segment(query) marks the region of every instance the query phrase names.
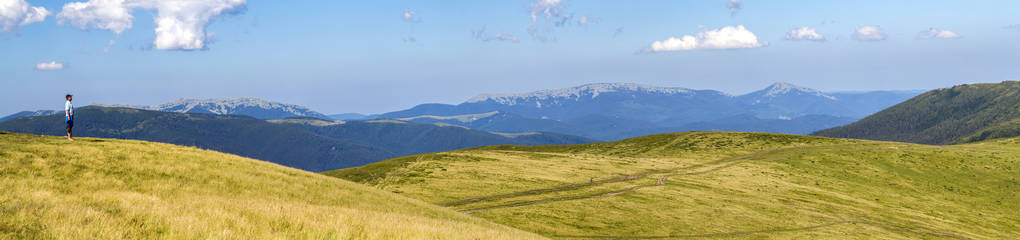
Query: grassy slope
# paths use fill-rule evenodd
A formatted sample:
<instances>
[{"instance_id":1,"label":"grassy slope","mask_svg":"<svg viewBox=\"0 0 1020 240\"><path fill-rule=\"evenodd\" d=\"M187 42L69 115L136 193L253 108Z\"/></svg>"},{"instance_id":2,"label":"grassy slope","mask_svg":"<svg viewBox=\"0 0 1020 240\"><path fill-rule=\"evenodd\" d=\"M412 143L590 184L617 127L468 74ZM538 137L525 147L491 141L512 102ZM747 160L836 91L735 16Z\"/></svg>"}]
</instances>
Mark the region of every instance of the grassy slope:
<instances>
[{"instance_id":1,"label":"grassy slope","mask_svg":"<svg viewBox=\"0 0 1020 240\"><path fill-rule=\"evenodd\" d=\"M80 138L74 143L59 138L0 132L0 201L0 239L78 238L83 239L106 238L182 238L275 239L282 238L401 239L456 238L469 239L540 238L542 237L468 216L443 208L350 182L251 159L188 147L139 141Z\"/></svg>"},{"instance_id":2,"label":"grassy slope","mask_svg":"<svg viewBox=\"0 0 1020 240\"><path fill-rule=\"evenodd\" d=\"M933 238L1016 238L1020 236L1020 158L1019 140L952 146L934 146L772 134L695 132L648 136L616 142L566 146L497 146L397 158L356 168L332 171L325 174L366 183L422 200L447 206L507 225L553 237L640 237L837 238L875 238L898 239Z\"/></svg>"},{"instance_id":3,"label":"grassy slope","mask_svg":"<svg viewBox=\"0 0 1020 240\"><path fill-rule=\"evenodd\" d=\"M968 84L930 91L865 118L851 124L820 131L812 134L820 136L908 142L927 144L950 144L962 142L963 139L1004 123L1020 119L1020 81L1006 81L1001 83L987 84ZM1016 134L1016 131L996 131L1000 134ZM997 135L994 137L1015 137L1019 135Z\"/></svg>"},{"instance_id":4,"label":"grassy slope","mask_svg":"<svg viewBox=\"0 0 1020 240\"><path fill-rule=\"evenodd\" d=\"M1010 121L1004 122L981 130L967 137L958 140L959 143L971 143L983 141L991 139L1008 138L1018 136L1020 136L1020 118Z\"/></svg>"}]
</instances>

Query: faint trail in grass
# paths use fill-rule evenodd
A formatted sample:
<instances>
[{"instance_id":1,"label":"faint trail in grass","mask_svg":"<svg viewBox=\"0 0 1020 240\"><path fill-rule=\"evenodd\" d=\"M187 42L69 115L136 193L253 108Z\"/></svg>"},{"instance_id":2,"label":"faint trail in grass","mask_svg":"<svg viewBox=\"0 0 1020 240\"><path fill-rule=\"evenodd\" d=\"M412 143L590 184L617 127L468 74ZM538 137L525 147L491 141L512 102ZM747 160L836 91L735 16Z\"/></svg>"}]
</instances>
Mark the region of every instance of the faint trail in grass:
<instances>
[{"instance_id":1,"label":"faint trail in grass","mask_svg":"<svg viewBox=\"0 0 1020 240\"><path fill-rule=\"evenodd\" d=\"M557 202L578 200L596 198L616 196L637 190L643 188L656 186L658 185L638 185L640 186L635 186L621 190L588 195L564 197L519 202L501 205L492 206L477 208L462 210L459 212L468 213L473 213L488 210L496 209L517 207L548 203Z\"/></svg>"},{"instance_id":2,"label":"faint trail in grass","mask_svg":"<svg viewBox=\"0 0 1020 240\"><path fill-rule=\"evenodd\" d=\"M650 175L666 173L673 171L671 170L656 170L634 175L628 175L599 180L588 183L566 185L550 188L530 190L512 193L487 196L443 203L438 204L442 206L457 206L471 203L489 201L516 197L549 193L571 190L592 186L602 185L608 183L622 182L646 177Z\"/></svg>"},{"instance_id":3,"label":"faint trail in grass","mask_svg":"<svg viewBox=\"0 0 1020 240\"><path fill-rule=\"evenodd\" d=\"M654 184L639 185L615 191L587 195L566 197L562 197L545 199L519 202L507 204L461 210L464 213L473 213L488 210L504 208L520 207L525 206L549 203L587 199L615 196L631 192L642 188L659 186L663 186L668 177L673 176L689 176L707 174L731 167L738 163L731 163L729 164L704 171L679 174L666 175L658 179L658 181Z\"/></svg>"},{"instance_id":4,"label":"faint trail in grass","mask_svg":"<svg viewBox=\"0 0 1020 240\"><path fill-rule=\"evenodd\" d=\"M746 155L733 158L720 160L683 168L688 169L696 167L708 166L713 164L728 163L708 170L695 172L668 174L659 178L655 184L640 185L631 187L616 191L579 196L563 197L517 202L507 204L459 210L464 213L473 213L487 210L517 207L557 202L616 196L634 191L646 187L663 186L668 177L675 176L692 176L708 174L732 167L741 162L733 162L735 161L763 155L766 153L755 153L757 154ZM551 191L544 191L549 189L539 189L546 192L538 192L531 194L519 194L527 192L536 192L534 190L517 193L513 196L497 195L501 198L490 198L477 200L459 204L457 205L462 205L470 203L522 196L537 195L545 193L576 189L587 186L601 185L597 183L581 184L580 185L586 185L567 189ZM650 175L674 172L675 171L667 171L656 173L647 173L640 175L623 176L626 177L632 177L625 180L631 180L645 177ZM759 161L773 161L787 158L803 153L797 153L758 160ZM612 181L616 183L622 181ZM445 205L448 206L457 206L455 205ZM885 151L881 149L877 151Z\"/></svg>"},{"instance_id":5,"label":"faint trail in grass","mask_svg":"<svg viewBox=\"0 0 1020 240\"><path fill-rule=\"evenodd\" d=\"M819 146L791 148L777 149L755 153L687 166L679 168L654 170L633 175L628 175L620 176L584 183L564 185L550 188L536 189L518 192L478 197L448 202L436 203L442 206L452 207L479 202L483 202L523 196L535 195L572 190L611 183L622 182L643 178L652 175L668 173L679 171L699 168L723 163L741 160L779 152L816 148L846 146L859 145L862 144L845 144L841 145ZM709 172L700 172L698 173L675 174L669 176L686 175L696 175L708 173ZM666 176L659 180L664 184ZM770 161L775 159L766 159ZM729 167L729 165L723 167Z\"/></svg>"},{"instance_id":6,"label":"faint trail in grass","mask_svg":"<svg viewBox=\"0 0 1020 240\"><path fill-rule=\"evenodd\" d=\"M576 238L589 239L670 239L693 238L709 238L732 237L756 234L761 234L804 231L808 231L832 226L850 224L860 224L869 225L882 228L901 230L938 237L956 239L971 239L964 237L947 233L935 232L921 229L917 229L897 226L881 223L865 221L841 221L803 227L748 231L742 231L719 233L698 234L676 235L646 236L619 236L597 235L565 235L551 236L554 238L563 238L572 239Z\"/></svg>"},{"instance_id":7,"label":"faint trail in grass","mask_svg":"<svg viewBox=\"0 0 1020 240\"><path fill-rule=\"evenodd\" d=\"M528 190L519 192L478 197L448 202L438 203L438 205L450 207L464 205L472 203L496 200L523 196L543 194L547 193L573 190L586 187L595 186L611 183L621 182L643 178L652 175L699 168L712 165L728 162L746 159L777 152L806 149L815 147L801 147L799 148L788 148L765 151L703 163L678 168L654 170L632 175L627 175L598 180L587 183L571 184L548 188ZM830 146L817 146L820 147L825 147L844 146L842 145L834 145ZM845 144L848 145L860 145L858 144Z\"/></svg>"}]
</instances>

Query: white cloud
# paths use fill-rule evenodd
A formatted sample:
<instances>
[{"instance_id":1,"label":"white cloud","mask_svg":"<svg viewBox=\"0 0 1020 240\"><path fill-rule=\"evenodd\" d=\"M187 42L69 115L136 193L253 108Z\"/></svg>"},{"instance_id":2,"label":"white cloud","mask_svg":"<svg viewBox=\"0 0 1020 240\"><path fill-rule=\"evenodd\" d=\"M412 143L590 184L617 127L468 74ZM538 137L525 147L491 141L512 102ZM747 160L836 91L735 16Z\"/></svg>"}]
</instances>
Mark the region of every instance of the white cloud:
<instances>
[{"instance_id":1,"label":"white cloud","mask_svg":"<svg viewBox=\"0 0 1020 240\"><path fill-rule=\"evenodd\" d=\"M16 31L21 26L42 21L52 13L43 7L32 6L23 0L0 0L0 33Z\"/></svg>"},{"instance_id":2,"label":"white cloud","mask_svg":"<svg viewBox=\"0 0 1020 240\"><path fill-rule=\"evenodd\" d=\"M961 38L962 36L954 32L947 30L943 30L932 28L928 30L917 33L917 39L930 39L934 38L941 39L952 39Z\"/></svg>"},{"instance_id":3,"label":"white cloud","mask_svg":"<svg viewBox=\"0 0 1020 240\"><path fill-rule=\"evenodd\" d=\"M116 42L115 40L109 40L109 41L106 47L104 47L103 51L104 53L108 53L110 49Z\"/></svg>"},{"instance_id":4,"label":"white cloud","mask_svg":"<svg viewBox=\"0 0 1020 240\"><path fill-rule=\"evenodd\" d=\"M135 9L155 10L158 14L154 17L156 38L153 43L154 48L164 50L193 50L205 48L213 33L206 32L206 27L214 17L225 14L230 14L245 10L247 0L90 0L86 2L73 2L64 5L62 10L57 16L60 23L69 22L73 26L84 30L93 29L109 30L119 34L132 27L133 17L130 13Z\"/></svg>"},{"instance_id":5,"label":"white cloud","mask_svg":"<svg viewBox=\"0 0 1020 240\"><path fill-rule=\"evenodd\" d=\"M537 0L531 4L529 11L532 22L527 31L535 39L546 42L547 38L544 34L551 32L553 27L558 27L563 26L571 20L571 15L563 13L563 9L567 6L560 0Z\"/></svg>"},{"instance_id":6,"label":"white cloud","mask_svg":"<svg viewBox=\"0 0 1020 240\"><path fill-rule=\"evenodd\" d=\"M514 36L516 35L500 33L497 33L483 39L483 41L505 41L518 42L518 37Z\"/></svg>"},{"instance_id":7,"label":"white cloud","mask_svg":"<svg viewBox=\"0 0 1020 240\"><path fill-rule=\"evenodd\" d=\"M411 23L421 23L421 19L414 10L407 9L406 8L402 16L403 20L403 21Z\"/></svg>"},{"instance_id":8,"label":"white cloud","mask_svg":"<svg viewBox=\"0 0 1020 240\"><path fill-rule=\"evenodd\" d=\"M520 42L517 36L511 34L499 33L488 35L485 32L487 27L483 25L480 29L476 30L472 30L472 35L475 39L487 42L492 41L507 41L515 43Z\"/></svg>"},{"instance_id":9,"label":"white cloud","mask_svg":"<svg viewBox=\"0 0 1020 240\"><path fill-rule=\"evenodd\" d=\"M855 39L861 41L879 41L886 40L888 36L882 30L879 26L875 25L870 25L868 26L858 26L852 36Z\"/></svg>"},{"instance_id":10,"label":"white cloud","mask_svg":"<svg viewBox=\"0 0 1020 240\"><path fill-rule=\"evenodd\" d=\"M538 20L538 16L544 16L545 18L549 18L558 17L562 15L561 13L564 7L561 0L538 0L531 4L530 11L531 17L533 22Z\"/></svg>"},{"instance_id":11,"label":"white cloud","mask_svg":"<svg viewBox=\"0 0 1020 240\"><path fill-rule=\"evenodd\" d=\"M579 26L585 26L588 24L596 24L602 21L601 20L601 19L596 17L586 16L579 16L577 22Z\"/></svg>"},{"instance_id":12,"label":"white cloud","mask_svg":"<svg viewBox=\"0 0 1020 240\"><path fill-rule=\"evenodd\" d=\"M688 51L693 50L733 49L752 48L766 47L769 43L759 41L757 36L742 25L737 26L728 26L718 29L699 32L697 36L685 35L680 38L671 37L666 40L653 42L650 47L644 50L644 52Z\"/></svg>"},{"instance_id":13,"label":"white cloud","mask_svg":"<svg viewBox=\"0 0 1020 240\"><path fill-rule=\"evenodd\" d=\"M35 68L38 70L60 70L64 67L62 63L54 62L56 61L53 61L49 62L44 62L36 64Z\"/></svg>"},{"instance_id":14,"label":"white cloud","mask_svg":"<svg viewBox=\"0 0 1020 240\"><path fill-rule=\"evenodd\" d=\"M729 0L725 5L729 10L731 13L732 14L730 15L735 14L740 10L742 9L742 1L740 0Z\"/></svg>"},{"instance_id":15,"label":"white cloud","mask_svg":"<svg viewBox=\"0 0 1020 240\"><path fill-rule=\"evenodd\" d=\"M796 41L804 40L813 41L826 41L825 37L818 33L815 29L808 27L801 27L799 28L795 28L790 31L786 35L786 39Z\"/></svg>"}]
</instances>

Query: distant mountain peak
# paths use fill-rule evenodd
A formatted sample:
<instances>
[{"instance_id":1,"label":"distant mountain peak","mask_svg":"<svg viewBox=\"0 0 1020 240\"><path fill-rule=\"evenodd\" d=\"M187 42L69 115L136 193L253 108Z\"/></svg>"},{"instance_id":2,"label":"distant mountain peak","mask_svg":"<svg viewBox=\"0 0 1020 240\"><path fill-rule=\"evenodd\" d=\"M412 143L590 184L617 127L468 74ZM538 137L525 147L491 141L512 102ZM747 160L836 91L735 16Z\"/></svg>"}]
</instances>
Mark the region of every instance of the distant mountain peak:
<instances>
[{"instance_id":1,"label":"distant mountain peak","mask_svg":"<svg viewBox=\"0 0 1020 240\"><path fill-rule=\"evenodd\" d=\"M240 97L238 98L201 99L182 98L163 104L150 107L155 110L168 109L173 108L177 111L183 112L187 112L199 106L206 106L208 111L217 114L229 114L230 109L241 106L248 106L265 108L269 109L274 108L295 109L306 110L308 109L297 105L280 103L252 97Z\"/></svg>"},{"instance_id":2,"label":"distant mountain peak","mask_svg":"<svg viewBox=\"0 0 1020 240\"><path fill-rule=\"evenodd\" d=\"M527 99L542 100L558 98L570 98L577 99L588 96L592 98L598 97L601 93L631 91L664 94L689 94L695 91L685 88L665 87L661 87L632 83L593 83L575 87L556 89L542 90L528 93L514 94L480 94L468 100L467 103L483 102L490 100L503 104L514 105L518 100Z\"/></svg>"},{"instance_id":3,"label":"distant mountain peak","mask_svg":"<svg viewBox=\"0 0 1020 240\"><path fill-rule=\"evenodd\" d=\"M833 100L837 100L837 98L833 96L827 94L818 90L813 89L805 87L798 86L790 83L784 82L778 82L771 85L764 90L763 96L768 97L772 97L790 94L795 93L817 96L827 98Z\"/></svg>"},{"instance_id":4,"label":"distant mountain peak","mask_svg":"<svg viewBox=\"0 0 1020 240\"><path fill-rule=\"evenodd\" d=\"M314 111L302 106L271 101L253 97L240 97L238 98L200 99L188 98L182 98L163 104L150 106L138 105L125 105L95 104L100 106L115 107L125 107L157 111L186 113L193 112L217 114L221 115L228 114L232 114L247 115L258 118L280 119L290 117L311 117L325 119L329 119L325 115Z\"/></svg>"}]
</instances>

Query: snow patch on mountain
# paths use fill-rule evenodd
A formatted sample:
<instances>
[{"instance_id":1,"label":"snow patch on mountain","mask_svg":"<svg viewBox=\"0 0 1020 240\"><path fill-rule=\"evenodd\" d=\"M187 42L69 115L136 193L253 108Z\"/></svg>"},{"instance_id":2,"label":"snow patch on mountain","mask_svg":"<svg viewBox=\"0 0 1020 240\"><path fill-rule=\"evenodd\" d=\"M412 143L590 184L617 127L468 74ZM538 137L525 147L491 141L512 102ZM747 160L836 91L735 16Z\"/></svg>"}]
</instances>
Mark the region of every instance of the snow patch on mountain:
<instances>
[{"instance_id":1,"label":"snow patch on mountain","mask_svg":"<svg viewBox=\"0 0 1020 240\"><path fill-rule=\"evenodd\" d=\"M490 117L500 113L499 111L493 111L491 112L475 114L469 114L449 116L424 115L397 119L403 121L412 121L420 119L448 120L454 120L462 123L466 123L475 121L484 118Z\"/></svg>"},{"instance_id":2,"label":"snow patch on mountain","mask_svg":"<svg viewBox=\"0 0 1020 240\"><path fill-rule=\"evenodd\" d=\"M579 100L583 97L595 98L604 93L619 92L639 92L657 94L680 94L691 95L695 90L684 88L659 87L630 83L597 83L568 88L544 90L529 93L517 94L480 94L470 99L465 103L473 103L491 101L506 105L515 105L521 102L529 100L539 100L560 99ZM541 103L536 103L536 107L541 107Z\"/></svg>"},{"instance_id":3,"label":"snow patch on mountain","mask_svg":"<svg viewBox=\"0 0 1020 240\"><path fill-rule=\"evenodd\" d=\"M95 105L107 107L124 107L156 111L186 113L193 112L204 112L223 115L228 114L240 114L239 111L243 109L260 109L266 111L278 112L293 117L310 117L328 119L325 115L314 111L302 106L276 102L250 97L244 97L242 98L202 99L191 99L183 98L167 103L153 106L114 104L95 104Z\"/></svg>"},{"instance_id":4,"label":"snow patch on mountain","mask_svg":"<svg viewBox=\"0 0 1020 240\"><path fill-rule=\"evenodd\" d=\"M798 86L788 83L782 82L778 82L767 88L764 97L774 97L783 95L787 95L793 93L798 93L810 95L827 98L833 100L837 100L837 98L820 91L814 89Z\"/></svg>"}]
</instances>

